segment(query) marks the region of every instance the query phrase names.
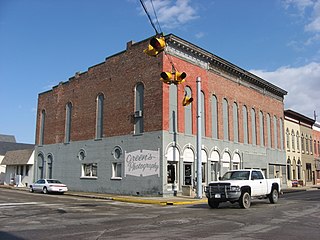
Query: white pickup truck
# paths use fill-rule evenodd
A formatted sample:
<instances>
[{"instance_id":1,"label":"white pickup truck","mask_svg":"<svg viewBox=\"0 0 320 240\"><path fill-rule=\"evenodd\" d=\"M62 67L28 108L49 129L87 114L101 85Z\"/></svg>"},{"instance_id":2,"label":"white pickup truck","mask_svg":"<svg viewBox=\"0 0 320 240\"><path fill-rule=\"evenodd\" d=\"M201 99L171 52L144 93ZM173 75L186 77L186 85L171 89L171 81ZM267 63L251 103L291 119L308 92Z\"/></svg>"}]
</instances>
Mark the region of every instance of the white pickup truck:
<instances>
[{"instance_id":1,"label":"white pickup truck","mask_svg":"<svg viewBox=\"0 0 320 240\"><path fill-rule=\"evenodd\" d=\"M208 186L205 187L205 192L208 199L208 205L212 208L218 208L219 204L222 202L230 201L232 203L239 202L240 207L247 209L251 204L251 198L269 198L270 203L277 203L280 191L281 191L280 182L279 178L270 179L266 179L262 171L254 169L246 169L242 170L232 170L225 173L223 177L219 179L219 181L210 182Z\"/></svg>"}]
</instances>

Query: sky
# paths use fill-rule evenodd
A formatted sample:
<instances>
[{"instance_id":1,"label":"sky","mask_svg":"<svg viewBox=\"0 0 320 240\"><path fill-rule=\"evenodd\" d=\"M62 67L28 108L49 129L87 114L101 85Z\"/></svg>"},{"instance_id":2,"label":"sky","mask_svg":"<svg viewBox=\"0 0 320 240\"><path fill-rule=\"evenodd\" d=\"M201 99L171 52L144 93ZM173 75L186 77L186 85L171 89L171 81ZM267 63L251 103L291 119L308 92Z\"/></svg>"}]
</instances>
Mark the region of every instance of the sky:
<instances>
[{"instance_id":1,"label":"sky","mask_svg":"<svg viewBox=\"0 0 320 240\"><path fill-rule=\"evenodd\" d=\"M137 42L152 36L156 33L138 0L0 0L0 134L14 135L19 143L35 143L35 135L37 103L38 94L49 90L60 82L66 81L77 72L84 72L90 67L104 61L106 57L125 50L127 42L132 40ZM157 23L154 12L158 20L157 29L165 34L172 33L244 69L253 73L288 92L284 99L285 109L291 109L313 119L315 110L320 120L320 0L172 0L144 0L146 6L153 22Z\"/></svg>"}]
</instances>

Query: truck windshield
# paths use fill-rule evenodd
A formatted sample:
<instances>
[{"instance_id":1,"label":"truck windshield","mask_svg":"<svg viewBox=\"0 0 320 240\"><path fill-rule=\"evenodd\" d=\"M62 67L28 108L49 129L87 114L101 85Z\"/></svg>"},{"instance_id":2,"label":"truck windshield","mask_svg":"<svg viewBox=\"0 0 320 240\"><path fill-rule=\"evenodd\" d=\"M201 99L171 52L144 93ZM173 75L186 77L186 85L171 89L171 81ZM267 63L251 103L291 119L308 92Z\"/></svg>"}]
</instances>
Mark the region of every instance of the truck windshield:
<instances>
[{"instance_id":1,"label":"truck windshield","mask_svg":"<svg viewBox=\"0 0 320 240\"><path fill-rule=\"evenodd\" d=\"M225 173L223 177L222 176L221 180L249 180L250 171L231 171L226 173Z\"/></svg>"}]
</instances>

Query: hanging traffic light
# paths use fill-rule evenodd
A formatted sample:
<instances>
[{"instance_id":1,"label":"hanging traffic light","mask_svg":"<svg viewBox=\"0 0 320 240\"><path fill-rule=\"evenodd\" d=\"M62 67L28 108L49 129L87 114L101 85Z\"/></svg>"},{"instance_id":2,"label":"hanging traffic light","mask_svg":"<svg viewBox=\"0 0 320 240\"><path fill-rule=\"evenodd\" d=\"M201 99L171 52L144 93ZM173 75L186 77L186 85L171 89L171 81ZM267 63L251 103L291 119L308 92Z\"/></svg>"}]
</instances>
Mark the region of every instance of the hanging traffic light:
<instances>
[{"instance_id":1,"label":"hanging traffic light","mask_svg":"<svg viewBox=\"0 0 320 240\"><path fill-rule=\"evenodd\" d=\"M174 84L180 84L184 82L186 77L187 76L185 72L183 72L181 73L176 71L174 75Z\"/></svg>"},{"instance_id":2,"label":"hanging traffic light","mask_svg":"<svg viewBox=\"0 0 320 240\"><path fill-rule=\"evenodd\" d=\"M158 37L157 36L152 38L151 39L149 43L148 48L144 50L144 54L145 53L150 56L154 56L155 57L163 51L164 51L166 45L165 40L166 39L162 36Z\"/></svg>"},{"instance_id":3,"label":"hanging traffic light","mask_svg":"<svg viewBox=\"0 0 320 240\"><path fill-rule=\"evenodd\" d=\"M189 105L193 100L193 98L186 95L188 94L186 92L182 102L182 105L185 106Z\"/></svg>"},{"instance_id":4,"label":"hanging traffic light","mask_svg":"<svg viewBox=\"0 0 320 240\"><path fill-rule=\"evenodd\" d=\"M163 72L159 75L161 76L160 80L167 84L171 84L172 82L173 76L171 72Z\"/></svg>"}]
</instances>

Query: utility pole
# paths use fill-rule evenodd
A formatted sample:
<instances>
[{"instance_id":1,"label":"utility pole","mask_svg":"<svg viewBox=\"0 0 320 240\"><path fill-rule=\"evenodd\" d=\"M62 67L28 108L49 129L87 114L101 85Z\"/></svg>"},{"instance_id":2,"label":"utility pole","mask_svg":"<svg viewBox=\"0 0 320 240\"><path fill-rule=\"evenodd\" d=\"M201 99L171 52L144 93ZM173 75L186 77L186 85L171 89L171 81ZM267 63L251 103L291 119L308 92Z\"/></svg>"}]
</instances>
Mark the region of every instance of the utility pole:
<instances>
[{"instance_id":1,"label":"utility pole","mask_svg":"<svg viewBox=\"0 0 320 240\"><path fill-rule=\"evenodd\" d=\"M201 111L202 107L201 100L201 78L199 77L198 76L196 80L197 90L197 197L198 199L202 199L202 168L201 153L202 145L201 141L202 137L201 118Z\"/></svg>"}]
</instances>

